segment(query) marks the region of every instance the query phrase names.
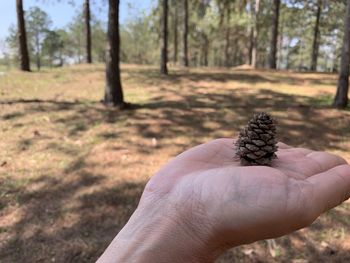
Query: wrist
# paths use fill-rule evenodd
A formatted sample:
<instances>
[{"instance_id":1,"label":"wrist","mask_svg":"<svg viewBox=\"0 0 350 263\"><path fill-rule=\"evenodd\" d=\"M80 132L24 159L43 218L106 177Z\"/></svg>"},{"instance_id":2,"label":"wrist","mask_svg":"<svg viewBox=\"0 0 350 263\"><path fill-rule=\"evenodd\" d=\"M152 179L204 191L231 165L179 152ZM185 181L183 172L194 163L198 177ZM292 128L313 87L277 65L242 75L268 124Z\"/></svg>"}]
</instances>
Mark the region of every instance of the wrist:
<instances>
[{"instance_id":1,"label":"wrist","mask_svg":"<svg viewBox=\"0 0 350 263\"><path fill-rule=\"evenodd\" d=\"M192 227L183 225L183 218L178 213L174 214L174 209L168 209L163 205L158 205L154 202L151 204L143 204L138 207L128 222L115 238L97 263L114 262L185 262L213 262L217 254L210 249L204 237L199 236L196 231L189 229Z\"/></svg>"}]
</instances>

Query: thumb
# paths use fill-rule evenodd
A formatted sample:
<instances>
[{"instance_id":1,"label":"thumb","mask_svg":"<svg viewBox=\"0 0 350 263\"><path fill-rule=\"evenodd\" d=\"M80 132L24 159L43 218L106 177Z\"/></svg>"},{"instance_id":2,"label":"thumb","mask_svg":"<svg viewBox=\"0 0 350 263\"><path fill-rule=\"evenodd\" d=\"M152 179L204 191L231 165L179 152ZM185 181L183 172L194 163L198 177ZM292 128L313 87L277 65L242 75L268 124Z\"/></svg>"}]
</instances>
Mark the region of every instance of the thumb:
<instances>
[{"instance_id":1,"label":"thumb","mask_svg":"<svg viewBox=\"0 0 350 263\"><path fill-rule=\"evenodd\" d=\"M325 172L320 173L310 177L307 179L313 186L313 196L316 204L314 204L317 211L320 214L340 204L346 200L350 198L350 166L346 164L337 166Z\"/></svg>"}]
</instances>

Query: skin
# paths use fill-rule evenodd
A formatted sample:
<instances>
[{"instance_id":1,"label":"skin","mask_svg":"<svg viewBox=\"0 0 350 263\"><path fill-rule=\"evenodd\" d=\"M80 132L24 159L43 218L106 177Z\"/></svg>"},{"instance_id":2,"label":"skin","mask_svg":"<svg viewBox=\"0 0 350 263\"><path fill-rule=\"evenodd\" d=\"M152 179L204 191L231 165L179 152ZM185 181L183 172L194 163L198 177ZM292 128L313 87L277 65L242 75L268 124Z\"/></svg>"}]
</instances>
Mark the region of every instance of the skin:
<instances>
[{"instance_id":1,"label":"skin","mask_svg":"<svg viewBox=\"0 0 350 263\"><path fill-rule=\"evenodd\" d=\"M106 262L212 262L228 248L254 242L259 240L279 237L309 225L322 213L340 204L350 197L350 167L343 158L326 152L318 152L301 148L294 148L279 142L278 159L274 160L272 166L242 166L234 156L233 139L218 139L208 143L197 146L177 156L151 178L145 188L138 207L126 225L118 234L98 261L99 263Z\"/></svg>"}]
</instances>

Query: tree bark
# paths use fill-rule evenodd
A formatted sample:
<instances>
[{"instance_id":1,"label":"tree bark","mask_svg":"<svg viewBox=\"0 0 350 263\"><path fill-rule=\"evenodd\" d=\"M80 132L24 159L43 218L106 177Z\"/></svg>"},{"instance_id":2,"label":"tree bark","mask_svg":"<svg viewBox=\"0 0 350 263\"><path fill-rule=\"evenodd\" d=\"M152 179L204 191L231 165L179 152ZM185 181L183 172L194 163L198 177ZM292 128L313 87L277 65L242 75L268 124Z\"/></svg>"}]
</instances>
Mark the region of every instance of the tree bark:
<instances>
[{"instance_id":1,"label":"tree bark","mask_svg":"<svg viewBox=\"0 0 350 263\"><path fill-rule=\"evenodd\" d=\"M209 45L209 41L208 37L204 34L203 39L204 37L204 66L207 67L208 65L208 61Z\"/></svg>"},{"instance_id":2,"label":"tree bark","mask_svg":"<svg viewBox=\"0 0 350 263\"><path fill-rule=\"evenodd\" d=\"M280 20L279 24L281 24L280 29L278 40L279 46L278 50L280 50L276 53L278 54L277 58L278 56L277 63L277 68L281 68L283 63L283 40L284 42L283 35L284 30L283 26L283 22L282 24Z\"/></svg>"},{"instance_id":3,"label":"tree bark","mask_svg":"<svg viewBox=\"0 0 350 263\"><path fill-rule=\"evenodd\" d=\"M188 0L183 0L184 19L183 27L184 25L183 32L183 66L187 67L189 66L188 53Z\"/></svg>"},{"instance_id":4,"label":"tree bark","mask_svg":"<svg viewBox=\"0 0 350 263\"><path fill-rule=\"evenodd\" d=\"M277 46L278 36L279 16L280 4L280 0L274 0L273 9L272 25L270 45L270 49L268 63L270 69L276 69L276 62Z\"/></svg>"},{"instance_id":5,"label":"tree bark","mask_svg":"<svg viewBox=\"0 0 350 263\"><path fill-rule=\"evenodd\" d=\"M24 16L23 5L23 1L21 0L17 0L16 3L17 18L18 30L19 51L20 69L23 71L30 71L30 63L28 51L27 40L26 33Z\"/></svg>"},{"instance_id":6,"label":"tree bark","mask_svg":"<svg viewBox=\"0 0 350 263\"><path fill-rule=\"evenodd\" d=\"M318 0L317 5L316 19L315 23L314 32L313 42L312 49L312 58L311 65L310 69L313 71L316 71L317 69L318 51L319 49L319 26L322 9L322 0Z\"/></svg>"},{"instance_id":7,"label":"tree bark","mask_svg":"<svg viewBox=\"0 0 350 263\"><path fill-rule=\"evenodd\" d=\"M348 102L349 69L350 57L350 0L347 0L346 12L344 24L344 34L342 50L341 54L340 71L338 81L336 96L335 95L333 106L341 108L345 108L347 106Z\"/></svg>"},{"instance_id":8,"label":"tree bark","mask_svg":"<svg viewBox=\"0 0 350 263\"><path fill-rule=\"evenodd\" d=\"M247 60L248 65L252 65L252 60L253 44L254 29L253 25L249 30L250 30L249 35L249 41L248 56L248 62Z\"/></svg>"},{"instance_id":9,"label":"tree bark","mask_svg":"<svg viewBox=\"0 0 350 263\"><path fill-rule=\"evenodd\" d=\"M290 49L291 41L289 37L288 39L288 44L286 46L286 69L290 69Z\"/></svg>"},{"instance_id":10,"label":"tree bark","mask_svg":"<svg viewBox=\"0 0 350 263\"><path fill-rule=\"evenodd\" d=\"M257 59L258 41L258 36L259 30L258 25L258 21L260 9L260 0L255 0L255 4L253 9L252 7L253 15L254 26L253 30L252 49L252 57L251 64L253 68L256 68L257 66Z\"/></svg>"},{"instance_id":11,"label":"tree bark","mask_svg":"<svg viewBox=\"0 0 350 263\"><path fill-rule=\"evenodd\" d=\"M177 27L178 21L178 6L176 0L174 3L174 22L173 26L174 42L174 48L173 61L175 65L177 64L178 56L178 25Z\"/></svg>"},{"instance_id":12,"label":"tree bark","mask_svg":"<svg viewBox=\"0 0 350 263\"><path fill-rule=\"evenodd\" d=\"M224 53L225 57L224 59L225 63L225 67L230 67L230 47L230 36L231 32L230 27L230 22L231 12L229 8L227 8L226 21L226 28L225 45L225 51Z\"/></svg>"},{"instance_id":13,"label":"tree bark","mask_svg":"<svg viewBox=\"0 0 350 263\"><path fill-rule=\"evenodd\" d=\"M304 36L301 36L300 41L300 47L298 51L299 55L298 53L299 58L297 59L299 59L299 63L298 70L301 71L305 71L304 58L305 41L303 37Z\"/></svg>"},{"instance_id":14,"label":"tree bark","mask_svg":"<svg viewBox=\"0 0 350 263\"><path fill-rule=\"evenodd\" d=\"M161 29L161 61L160 70L161 74L167 75L168 74L167 63L168 59L167 52L168 29L168 0L162 0L163 7Z\"/></svg>"},{"instance_id":15,"label":"tree bark","mask_svg":"<svg viewBox=\"0 0 350 263\"><path fill-rule=\"evenodd\" d=\"M36 55L36 62L37 70L40 71L41 67L41 63L40 54L37 50Z\"/></svg>"},{"instance_id":16,"label":"tree bark","mask_svg":"<svg viewBox=\"0 0 350 263\"><path fill-rule=\"evenodd\" d=\"M246 62L248 65L252 65L252 57L253 43L254 25L252 24L250 24L248 29L249 37L249 41L248 52ZM249 5L248 13L247 13L250 17L251 21L254 21L253 13L254 15L253 8L253 0L247 0L247 4Z\"/></svg>"},{"instance_id":17,"label":"tree bark","mask_svg":"<svg viewBox=\"0 0 350 263\"><path fill-rule=\"evenodd\" d=\"M119 0L109 0L108 23L107 41L106 60L106 80L105 93L104 100L105 104L114 106L125 107L122 88L120 74L119 62L120 54L119 56L120 48L119 23Z\"/></svg>"},{"instance_id":18,"label":"tree bark","mask_svg":"<svg viewBox=\"0 0 350 263\"><path fill-rule=\"evenodd\" d=\"M92 63L92 59L91 42L91 28L90 23L91 19L90 10L90 2L89 0L85 0L84 5L84 9L85 27L86 47L86 62L90 64Z\"/></svg>"},{"instance_id":19,"label":"tree bark","mask_svg":"<svg viewBox=\"0 0 350 263\"><path fill-rule=\"evenodd\" d=\"M224 59L225 67L229 67L230 65L230 56L229 52L230 40L230 29L228 23L227 26L225 36L225 42L224 55Z\"/></svg>"},{"instance_id":20,"label":"tree bark","mask_svg":"<svg viewBox=\"0 0 350 263\"><path fill-rule=\"evenodd\" d=\"M40 55L41 57L39 38L39 33L37 30L35 36L36 53L36 65L39 72L41 68L41 62Z\"/></svg>"}]
</instances>

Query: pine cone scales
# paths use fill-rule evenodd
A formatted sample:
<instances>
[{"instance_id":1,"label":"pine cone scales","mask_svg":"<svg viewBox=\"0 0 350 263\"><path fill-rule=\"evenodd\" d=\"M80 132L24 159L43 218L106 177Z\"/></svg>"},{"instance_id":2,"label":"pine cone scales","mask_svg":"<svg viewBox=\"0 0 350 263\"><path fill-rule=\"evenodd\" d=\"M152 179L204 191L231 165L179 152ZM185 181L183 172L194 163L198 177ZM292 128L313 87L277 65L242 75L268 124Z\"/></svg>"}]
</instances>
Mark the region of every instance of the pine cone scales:
<instances>
[{"instance_id":1,"label":"pine cone scales","mask_svg":"<svg viewBox=\"0 0 350 263\"><path fill-rule=\"evenodd\" d=\"M272 159L278 158L275 153L277 150L276 132L276 128L274 120L266 113L262 112L263 113L255 114L254 116L249 122L247 126L240 131L239 137L235 144L236 150L236 154L244 165L266 165L270 166Z\"/></svg>"}]
</instances>

